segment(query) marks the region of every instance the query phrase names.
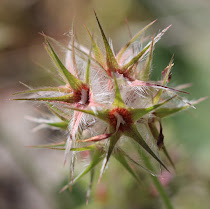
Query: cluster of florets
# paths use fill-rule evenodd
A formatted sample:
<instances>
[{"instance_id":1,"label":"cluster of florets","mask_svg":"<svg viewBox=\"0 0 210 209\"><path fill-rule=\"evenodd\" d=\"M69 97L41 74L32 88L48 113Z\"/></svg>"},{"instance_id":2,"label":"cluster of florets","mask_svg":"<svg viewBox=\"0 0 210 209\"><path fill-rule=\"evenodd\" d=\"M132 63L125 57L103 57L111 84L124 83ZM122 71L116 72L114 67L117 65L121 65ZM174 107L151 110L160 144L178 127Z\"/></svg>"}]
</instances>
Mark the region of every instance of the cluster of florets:
<instances>
[{"instance_id":1,"label":"cluster of florets","mask_svg":"<svg viewBox=\"0 0 210 209\"><path fill-rule=\"evenodd\" d=\"M67 50L66 63L62 63L52 47L51 43L58 44L55 40L45 35L45 45L46 49L56 66L59 74L63 78L62 85L55 87L46 87L38 89L30 89L20 93L28 95L26 98L18 98L18 100L29 100L44 103L56 118L36 121L43 123L48 126L68 131L68 138L64 141L54 144L36 147L44 147L56 149L65 150L65 162L69 155L71 159L71 181L62 189L64 190L90 171L92 176L95 166L103 161L99 179L100 180L109 161L111 156L115 157L133 177L139 180L138 176L133 165L139 166L150 172L149 168L145 168L139 164L138 160L124 150L120 143L122 136L125 145L127 140L134 143L133 149L140 150L148 157L149 156L167 170L166 166L159 157L158 151L163 150L172 166L174 165L165 148L161 122L162 118L166 117L192 106L192 104L182 98L179 94L184 92L180 89L188 86L184 85L175 88L171 88L167 86L171 78L171 71L173 64L173 58L162 72L162 79L158 81L151 81L150 78L154 46L170 26L163 30L155 36L153 36L150 42L146 44L139 44L138 39L155 21L152 22L131 38L119 52L115 55L113 48L107 39L100 23L96 15L97 22L103 39L105 50L105 54L98 46L88 29L87 30L90 36L91 44L90 50L78 44L75 39L74 28L73 25L72 37L69 46L64 48ZM84 151L88 152L90 162L86 169L76 177L74 177L74 167L76 159L76 154Z\"/></svg>"}]
</instances>

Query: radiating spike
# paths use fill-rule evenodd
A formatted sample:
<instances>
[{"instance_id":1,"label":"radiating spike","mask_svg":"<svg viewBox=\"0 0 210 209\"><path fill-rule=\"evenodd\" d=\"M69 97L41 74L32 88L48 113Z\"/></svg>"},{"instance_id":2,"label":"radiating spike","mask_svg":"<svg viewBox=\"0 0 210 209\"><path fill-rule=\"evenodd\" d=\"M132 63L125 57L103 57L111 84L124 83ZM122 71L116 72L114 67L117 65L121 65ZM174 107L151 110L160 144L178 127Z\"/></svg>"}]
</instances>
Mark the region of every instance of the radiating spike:
<instances>
[{"instance_id":1,"label":"radiating spike","mask_svg":"<svg viewBox=\"0 0 210 209\"><path fill-rule=\"evenodd\" d=\"M152 24L156 22L156 20L155 20L149 24L141 30L136 34L135 34L131 40L125 44L125 46L121 48L122 49L118 52L117 57L118 62L121 58L123 54L128 48L133 42L134 44L134 41L136 41L138 37L144 33Z\"/></svg>"},{"instance_id":2,"label":"radiating spike","mask_svg":"<svg viewBox=\"0 0 210 209\"><path fill-rule=\"evenodd\" d=\"M102 35L106 51L106 58L107 66L109 69L110 70L114 72L119 69L119 67L114 55L112 50L106 37L101 25L94 9L94 13L100 29L100 31Z\"/></svg>"}]
</instances>

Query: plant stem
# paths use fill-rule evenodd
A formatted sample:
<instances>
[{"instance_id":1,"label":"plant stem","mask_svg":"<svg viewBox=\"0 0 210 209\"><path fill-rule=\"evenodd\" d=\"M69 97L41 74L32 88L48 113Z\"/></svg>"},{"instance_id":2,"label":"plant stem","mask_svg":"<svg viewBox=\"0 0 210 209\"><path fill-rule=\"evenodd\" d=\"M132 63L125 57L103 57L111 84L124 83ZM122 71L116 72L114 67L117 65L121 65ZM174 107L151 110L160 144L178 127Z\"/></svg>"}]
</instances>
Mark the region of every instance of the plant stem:
<instances>
[{"instance_id":1,"label":"plant stem","mask_svg":"<svg viewBox=\"0 0 210 209\"><path fill-rule=\"evenodd\" d=\"M174 209L168 196L164 188L156 176L154 176L150 175L152 180L154 184L154 185L159 193L160 197L161 197L164 204L167 209ZM143 160L145 165L149 170L154 171L154 169L149 159L144 152L141 152L141 156Z\"/></svg>"}]
</instances>

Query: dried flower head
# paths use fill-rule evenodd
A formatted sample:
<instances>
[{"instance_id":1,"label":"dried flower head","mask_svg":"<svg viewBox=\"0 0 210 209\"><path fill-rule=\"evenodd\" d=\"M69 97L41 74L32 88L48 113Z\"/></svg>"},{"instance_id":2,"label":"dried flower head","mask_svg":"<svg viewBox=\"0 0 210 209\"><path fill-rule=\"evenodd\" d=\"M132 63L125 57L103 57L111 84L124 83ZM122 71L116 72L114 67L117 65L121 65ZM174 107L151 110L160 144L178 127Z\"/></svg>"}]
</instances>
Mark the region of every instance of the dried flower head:
<instances>
[{"instance_id":1,"label":"dried flower head","mask_svg":"<svg viewBox=\"0 0 210 209\"><path fill-rule=\"evenodd\" d=\"M96 18L103 40L105 48L105 53L100 49L89 30L86 28L91 40L91 45L90 50L78 44L75 39L74 24L73 27L71 40L68 47L64 47L67 51L65 64L62 63L50 43L61 44L53 39L43 34L45 41L45 47L56 66L59 74L62 77L64 84L54 87L46 87L38 89L30 89L26 91L17 93L29 95L23 98L16 99L40 102L46 105L54 116L50 120L42 119L37 119L36 122L67 131L68 131L68 138L64 141L54 144L35 146L61 150L65 150L64 162L69 155L71 159L71 181L61 190L63 191L73 184L89 172L93 175L96 165L103 161L100 173L99 182L109 161L111 156L115 157L134 178L139 182L140 180L135 167L140 167L153 175L155 171L146 163L142 166L136 158L131 156L135 151L140 152L144 162L149 156L168 171L166 166L159 157L159 151L163 151L171 164L174 168L173 162L165 148L162 127L162 119L166 117L191 107L199 101L189 102L181 97L180 94L188 94L179 88L172 88L167 86L171 78L171 70L173 66L173 57L162 73L162 79L158 81L151 81L150 78L154 46L160 39L170 26L166 28L152 38L150 42L144 45L137 40L155 21L152 22L135 35L123 46L119 52L115 55L112 45L108 42L107 38L99 21L95 13ZM81 152L86 152L90 160L89 164L79 176L74 177L74 167L76 159L76 155ZM124 148L129 142L133 142L132 153L130 153Z\"/></svg>"}]
</instances>

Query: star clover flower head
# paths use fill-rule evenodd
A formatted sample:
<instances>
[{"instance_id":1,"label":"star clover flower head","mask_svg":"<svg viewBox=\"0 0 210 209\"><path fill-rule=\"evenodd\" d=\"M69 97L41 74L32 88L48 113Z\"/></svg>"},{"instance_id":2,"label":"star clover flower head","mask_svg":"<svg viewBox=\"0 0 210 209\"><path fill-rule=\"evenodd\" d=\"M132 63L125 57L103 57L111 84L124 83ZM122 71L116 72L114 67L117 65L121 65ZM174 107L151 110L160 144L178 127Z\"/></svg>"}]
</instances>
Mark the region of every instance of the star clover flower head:
<instances>
[{"instance_id":1,"label":"star clover flower head","mask_svg":"<svg viewBox=\"0 0 210 209\"><path fill-rule=\"evenodd\" d=\"M181 96L188 93L182 90L186 85L173 88L168 86L172 77L173 57L166 68L162 72L162 79L158 81L150 81L153 58L153 53L155 45L170 27L170 25L154 36L144 47L135 47L139 42L139 37L150 27L154 24L156 20L150 23L137 33L120 49L118 53L115 53L106 36L98 17L94 11L97 23L104 43L105 53L101 50L87 26L86 28L90 37L91 45L89 50L77 42L73 22L71 39L68 47L64 46L52 38L44 34L46 50L51 58L57 69L58 74L62 77L62 84L57 86L32 89L16 93L16 95L24 94L25 97L17 99L44 103L48 108L52 114L52 118L37 119L30 117L27 118L39 124L39 127L50 127L60 129L68 133L67 139L57 143L31 147L46 148L64 150L64 162L70 157L71 179L69 183L63 187L62 191L70 187L87 173L91 174L90 190L93 180L95 167L102 162L99 178L99 182L112 156L139 182L142 182L134 166L148 172L152 175L157 175L157 173L144 165L140 164L138 160L132 157L132 153L140 150L166 170L170 172L166 165L160 158L159 152L162 150L171 166L175 167L173 162L164 144L164 139L162 123L162 119L177 113L191 107L203 99L191 103ZM85 169L75 177L74 170L75 164L78 158L76 156L83 152L88 153L89 159L89 163ZM52 44L56 44L67 50L65 63L62 62L54 50ZM125 151L120 141L123 137L123 144L132 142L134 146L131 152Z\"/></svg>"}]
</instances>

